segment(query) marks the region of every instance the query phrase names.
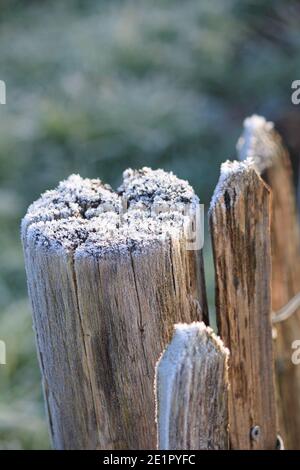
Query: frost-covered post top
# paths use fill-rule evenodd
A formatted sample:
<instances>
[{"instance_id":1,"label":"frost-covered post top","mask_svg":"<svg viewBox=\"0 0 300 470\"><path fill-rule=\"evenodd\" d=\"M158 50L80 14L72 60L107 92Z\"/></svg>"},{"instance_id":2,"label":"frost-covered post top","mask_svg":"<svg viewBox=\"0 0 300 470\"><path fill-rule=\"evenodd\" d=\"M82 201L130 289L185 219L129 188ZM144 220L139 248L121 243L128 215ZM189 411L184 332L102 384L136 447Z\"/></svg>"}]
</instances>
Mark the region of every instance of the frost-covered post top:
<instances>
[{"instance_id":1,"label":"frost-covered post top","mask_svg":"<svg viewBox=\"0 0 300 470\"><path fill-rule=\"evenodd\" d=\"M178 178L172 172L168 173L160 169L154 170L145 167L140 170L126 170L123 175L123 183L116 192L108 185L97 179L82 178L78 175L72 175L66 180L61 182L56 189L47 191L35 202L30 206L22 224L23 239L29 239L35 243L48 249L72 251L77 255L91 253L95 255L102 255L110 250L119 250L126 246L146 246L166 236L181 237L188 217L195 214L199 205L199 200L192 188L187 182Z\"/></svg>"}]
</instances>

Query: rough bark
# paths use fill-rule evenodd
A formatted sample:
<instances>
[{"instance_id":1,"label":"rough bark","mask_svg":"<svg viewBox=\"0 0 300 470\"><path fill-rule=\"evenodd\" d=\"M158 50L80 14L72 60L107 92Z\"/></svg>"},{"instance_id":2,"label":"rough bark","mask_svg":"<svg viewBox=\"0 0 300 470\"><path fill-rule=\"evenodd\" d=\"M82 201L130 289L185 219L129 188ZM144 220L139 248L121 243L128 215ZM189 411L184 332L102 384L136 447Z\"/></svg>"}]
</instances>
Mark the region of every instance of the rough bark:
<instances>
[{"instance_id":1,"label":"rough bark","mask_svg":"<svg viewBox=\"0 0 300 470\"><path fill-rule=\"evenodd\" d=\"M213 197L210 210L210 220L216 275L216 309L219 334L230 351L229 381L230 383L229 404L230 444L232 449L276 449L276 416L273 371L271 312L271 263L269 222L270 208L270 191L250 163L246 163L228 162L222 165L220 179Z\"/></svg>"},{"instance_id":2,"label":"rough bark","mask_svg":"<svg viewBox=\"0 0 300 470\"><path fill-rule=\"evenodd\" d=\"M283 308L300 290L300 246L299 227L297 217L295 190L293 184L291 163L288 153L283 144L281 138L275 130L273 124L258 116L253 116L245 121L243 134L239 141L238 148L240 158L252 157L256 167L262 177L272 189L272 208L271 231L272 261L272 308L275 313ZM278 394L279 429L284 441L285 447L289 449L300 449L300 367L292 363L292 342L300 338L300 308L294 314L284 321L274 324L276 371Z\"/></svg>"}]
</instances>

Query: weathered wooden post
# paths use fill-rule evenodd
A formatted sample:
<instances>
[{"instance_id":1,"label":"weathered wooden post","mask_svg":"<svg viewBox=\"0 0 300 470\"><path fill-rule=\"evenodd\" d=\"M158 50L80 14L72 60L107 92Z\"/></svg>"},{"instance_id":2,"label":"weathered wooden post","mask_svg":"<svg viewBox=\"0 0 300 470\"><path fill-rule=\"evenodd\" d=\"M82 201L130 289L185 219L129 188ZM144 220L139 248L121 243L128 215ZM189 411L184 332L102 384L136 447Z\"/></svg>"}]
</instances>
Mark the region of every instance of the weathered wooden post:
<instances>
[{"instance_id":1,"label":"weathered wooden post","mask_svg":"<svg viewBox=\"0 0 300 470\"><path fill-rule=\"evenodd\" d=\"M36 337L53 445L58 449L147 449L156 447L155 404L153 390L155 363L171 337L174 323L207 319L207 312L201 249L189 245L186 227L194 216L199 202L190 186L170 173L145 168L139 171L125 171L123 184L118 194L99 181L72 176L60 184L56 190L47 192L29 208L22 225L22 232L29 292L32 305ZM188 204L190 216L184 215L183 210Z\"/></svg>"},{"instance_id":2,"label":"weathered wooden post","mask_svg":"<svg viewBox=\"0 0 300 470\"><path fill-rule=\"evenodd\" d=\"M220 339L203 322L199 323L188 324L176 324L172 341L162 355L157 365L156 374L156 386L158 434L158 448L165 450L191 450L228 449L228 358L229 352Z\"/></svg>"},{"instance_id":3,"label":"weathered wooden post","mask_svg":"<svg viewBox=\"0 0 300 470\"><path fill-rule=\"evenodd\" d=\"M229 381L230 383L229 400L230 445L232 449L275 449L277 437L275 399L273 375L272 333L271 320L271 281L270 224L270 192L249 161L244 162L227 162L222 165L220 178L213 197L210 210L210 220L216 275L216 309L219 332L220 336L230 351Z\"/></svg>"},{"instance_id":4,"label":"weathered wooden post","mask_svg":"<svg viewBox=\"0 0 300 470\"><path fill-rule=\"evenodd\" d=\"M300 292L300 240L297 216L295 191L293 186L292 171L289 155L282 142L281 138L275 130L273 124L258 116L253 116L245 120L244 127L244 132L238 143L238 152L241 159L249 157L253 158L256 169L272 189L271 245L272 249L272 308L274 312L280 311L294 296ZM282 321L273 317L275 334L275 357L278 392L279 429L284 441L285 447L289 449L300 449L300 367L293 364L291 359L293 351L292 346L293 342L300 339L300 307L292 315Z\"/></svg>"}]
</instances>

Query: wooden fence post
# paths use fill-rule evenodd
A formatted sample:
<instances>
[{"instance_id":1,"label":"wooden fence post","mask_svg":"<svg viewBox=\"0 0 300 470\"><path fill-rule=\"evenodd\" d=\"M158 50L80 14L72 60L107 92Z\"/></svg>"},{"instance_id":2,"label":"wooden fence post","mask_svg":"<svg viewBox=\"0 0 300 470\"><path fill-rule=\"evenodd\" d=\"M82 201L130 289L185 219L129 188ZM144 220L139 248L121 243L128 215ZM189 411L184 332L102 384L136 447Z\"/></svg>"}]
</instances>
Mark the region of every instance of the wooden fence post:
<instances>
[{"instance_id":1,"label":"wooden fence post","mask_svg":"<svg viewBox=\"0 0 300 470\"><path fill-rule=\"evenodd\" d=\"M291 162L288 153L283 144L281 138L275 130L273 124L258 116L253 116L245 120L244 127L244 132L238 143L238 150L240 159L252 157L257 170L272 189L271 247L272 251L272 308L275 313L283 308L294 296L300 292L300 244L299 229L297 216L295 190L293 186ZM275 333L275 358L278 394L279 429L284 441L285 447L289 449L300 449L300 366L294 365L291 359L293 342L300 339L300 308L294 314L285 320L274 324Z\"/></svg>"},{"instance_id":2,"label":"wooden fence post","mask_svg":"<svg viewBox=\"0 0 300 470\"><path fill-rule=\"evenodd\" d=\"M228 449L228 359L229 351L211 329L202 322L189 324L175 324L175 332L172 340L158 362L156 372L156 387L158 435L158 448L165 450L189 450Z\"/></svg>"},{"instance_id":3,"label":"wooden fence post","mask_svg":"<svg viewBox=\"0 0 300 470\"><path fill-rule=\"evenodd\" d=\"M269 223L270 207L270 191L250 163L246 162L227 162L222 165L220 179L213 197L210 210L210 222L216 274L216 309L219 334L230 351L229 382L230 382L229 405L230 443L232 449L275 449L277 436L275 400L273 377L272 332L270 315L271 311L271 261Z\"/></svg>"},{"instance_id":4,"label":"wooden fence post","mask_svg":"<svg viewBox=\"0 0 300 470\"><path fill-rule=\"evenodd\" d=\"M207 312L201 251L187 248L185 232L183 228L186 218L180 210L188 203L193 211L199 202L190 185L171 174L145 168L139 171L125 171L123 185L117 194L98 180L83 179L74 175L60 184L56 190L47 192L29 208L22 225L22 234L28 283L45 395L53 444L56 449L145 449L156 447L155 403L153 391L155 364L159 355L171 338L174 323L207 319Z\"/></svg>"}]
</instances>

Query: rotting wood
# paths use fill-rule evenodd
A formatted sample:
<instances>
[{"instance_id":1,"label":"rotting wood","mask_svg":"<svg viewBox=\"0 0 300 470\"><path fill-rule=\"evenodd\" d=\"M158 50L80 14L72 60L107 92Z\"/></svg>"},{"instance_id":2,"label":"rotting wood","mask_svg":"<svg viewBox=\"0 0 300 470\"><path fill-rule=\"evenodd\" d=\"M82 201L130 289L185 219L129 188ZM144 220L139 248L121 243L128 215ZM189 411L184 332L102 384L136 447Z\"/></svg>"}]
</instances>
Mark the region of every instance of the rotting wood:
<instances>
[{"instance_id":1,"label":"rotting wood","mask_svg":"<svg viewBox=\"0 0 300 470\"><path fill-rule=\"evenodd\" d=\"M293 183L291 162L287 151L282 142L281 138L274 128L273 123L267 122L263 117L253 116L245 120L244 127L244 132L238 143L238 152L241 159L252 157L257 170L272 189L271 247L272 251L272 308L274 312L281 310L294 296L300 292L300 244L299 227L297 218L296 197ZM279 430L287 449L300 449L300 367L292 363L291 357L293 352L292 347L293 340L300 340L300 308L294 314L287 319L274 325L276 375L278 391Z\"/></svg>"},{"instance_id":2,"label":"rotting wood","mask_svg":"<svg viewBox=\"0 0 300 470\"><path fill-rule=\"evenodd\" d=\"M230 381L229 407L230 445L232 449L275 449L277 436L275 398L273 374L272 330L270 317L271 307L271 263L269 222L270 210L270 192L267 186L259 176L249 161L244 162L227 162L222 165L220 179L215 191L210 208L210 221L216 276L216 309L219 334L230 352L229 383Z\"/></svg>"},{"instance_id":3,"label":"rotting wood","mask_svg":"<svg viewBox=\"0 0 300 470\"><path fill-rule=\"evenodd\" d=\"M175 324L175 332L172 340L162 355L157 365L155 386L157 403L158 448L164 450L191 450L228 449L228 359L229 351L211 329L202 322L188 324Z\"/></svg>"},{"instance_id":4,"label":"rotting wood","mask_svg":"<svg viewBox=\"0 0 300 470\"><path fill-rule=\"evenodd\" d=\"M193 209L199 202L190 186L170 173L145 168L139 171L125 171L123 184L117 194L98 180L83 179L76 175L61 183L56 190L46 192L38 201L31 205L22 223L22 234L30 299L31 299L43 383L53 444L56 449L147 449L156 447L155 403L153 389L155 364L159 355L171 338L174 323L207 319L207 311L201 250L187 250L184 226L186 219L180 208L189 203Z\"/></svg>"}]
</instances>

